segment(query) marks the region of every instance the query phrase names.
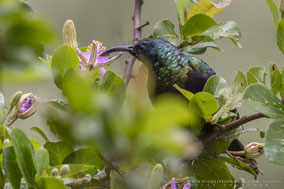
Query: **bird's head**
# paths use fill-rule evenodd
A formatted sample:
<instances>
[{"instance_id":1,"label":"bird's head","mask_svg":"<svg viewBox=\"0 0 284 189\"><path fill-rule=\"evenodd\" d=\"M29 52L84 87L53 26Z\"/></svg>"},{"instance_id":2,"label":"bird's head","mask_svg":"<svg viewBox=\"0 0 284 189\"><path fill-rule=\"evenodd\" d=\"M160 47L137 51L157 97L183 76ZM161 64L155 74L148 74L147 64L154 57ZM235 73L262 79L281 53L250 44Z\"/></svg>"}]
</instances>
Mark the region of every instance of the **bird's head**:
<instances>
[{"instance_id":1,"label":"bird's head","mask_svg":"<svg viewBox=\"0 0 284 189\"><path fill-rule=\"evenodd\" d=\"M146 62L152 62L153 59L158 56L159 49L163 48L166 44L166 46L170 46L171 48L175 48L175 47L165 40L156 38L148 38L138 42L138 43L134 45L118 46L107 49L106 51L101 54L101 56L105 56L111 53L116 52L128 52L139 60L145 63Z\"/></svg>"}]
</instances>

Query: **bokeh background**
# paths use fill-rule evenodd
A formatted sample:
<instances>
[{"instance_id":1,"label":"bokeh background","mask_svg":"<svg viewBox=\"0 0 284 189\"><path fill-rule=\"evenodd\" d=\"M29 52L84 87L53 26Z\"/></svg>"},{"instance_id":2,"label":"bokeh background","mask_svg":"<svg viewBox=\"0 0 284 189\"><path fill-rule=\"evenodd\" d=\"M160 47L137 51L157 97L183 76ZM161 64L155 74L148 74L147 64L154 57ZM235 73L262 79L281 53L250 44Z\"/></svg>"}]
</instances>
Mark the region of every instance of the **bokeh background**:
<instances>
[{"instance_id":1,"label":"bokeh background","mask_svg":"<svg viewBox=\"0 0 284 189\"><path fill-rule=\"evenodd\" d=\"M265 0L233 0L230 6L225 9L215 17L218 22L233 20L239 24L242 32L241 43L243 48L241 50L228 40L222 40L216 43L224 51L222 52L210 49L200 57L210 65L217 73L225 78L230 83L234 78L239 69L246 73L251 66L264 66L269 72L269 62L274 61L279 67L283 66L284 56L277 47L272 19L270 12ZM72 19L75 23L77 31L77 38L81 46L86 46L90 44L92 40L100 40L107 47L124 44L131 44L133 35L132 19L134 0L36 0L27 0L26 2L31 6L34 11L46 17L53 25L58 35L58 42L46 48L47 53L51 54L56 46L62 42L61 32L64 22L68 19ZM245 188L283 188L284 180L284 167L279 165L269 163L263 156L257 160L265 175L259 175L259 184L254 181L253 177L245 172L232 168L235 178L243 177L246 181ZM177 16L173 0L144 0L142 11L142 23L149 21L151 24L143 29L143 37L151 36L155 23L167 18L177 25ZM20 90L24 92L31 92L38 95L43 100L49 98L57 98L61 96L60 91L56 88L50 76L48 79L30 82L13 82L6 80L1 82L0 89L6 98L11 96L15 91ZM41 139L36 133L28 131L30 127L37 126L41 127L44 131L48 131L44 121L40 119L40 111L30 119L25 121L19 120L15 123L16 126L26 130L29 136ZM245 144L254 141L263 142L258 133L249 133L241 136L240 139ZM124 68L124 60L128 57L124 54L121 59L110 66L115 72L122 75ZM244 127L256 127L264 130L269 124L269 120L261 119L248 124ZM239 111L243 115L250 112L246 107L242 106ZM145 92L145 96L147 99L147 94L145 86L141 84L140 88ZM135 70L139 69L140 63L136 61ZM134 88L133 81L132 81L129 88Z\"/></svg>"}]
</instances>

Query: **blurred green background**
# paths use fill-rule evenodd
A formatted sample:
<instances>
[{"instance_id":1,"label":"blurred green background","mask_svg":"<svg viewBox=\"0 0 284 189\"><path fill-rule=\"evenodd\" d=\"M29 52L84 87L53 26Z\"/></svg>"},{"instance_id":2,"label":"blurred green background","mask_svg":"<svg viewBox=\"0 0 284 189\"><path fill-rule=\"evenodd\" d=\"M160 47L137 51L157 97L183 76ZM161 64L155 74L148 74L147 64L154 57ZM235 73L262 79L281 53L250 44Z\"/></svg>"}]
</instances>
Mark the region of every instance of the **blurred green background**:
<instances>
[{"instance_id":1,"label":"blurred green background","mask_svg":"<svg viewBox=\"0 0 284 189\"><path fill-rule=\"evenodd\" d=\"M271 14L265 0L239 0L234 2L215 17L218 22L233 20L239 24L242 32L241 42L243 49L239 49L228 40L222 40L216 43L224 51L222 52L210 49L200 57L210 65L217 73L225 78L230 84L239 69L246 73L251 66L264 66L269 72L269 62L274 61L279 67L283 66L284 57L278 48L276 42L274 29ZM46 51L51 55L56 45L61 44L61 30L64 23L67 19L72 19L75 23L77 31L77 36L80 46L86 46L90 44L92 40L98 40L103 42L104 46L109 47L116 45L127 44L131 44L133 35L132 19L134 0L51 0L47 1L43 0L28 0L27 2L35 12L45 16L54 26L60 39L57 44L47 47ZM244 177L247 182L244 188L283 188L284 178L284 167L267 162L264 157L260 157L258 162L265 175L259 175L259 183L255 184L252 176L245 172L235 169L231 169L235 178ZM149 20L150 26L143 28L143 37L147 37L151 35L155 24L159 21L167 18L177 25L177 16L173 0L144 0L144 4L142 8L142 24ZM27 83L23 82L17 82L1 81L1 90L8 99L15 91L20 90L24 92L31 92L37 95L43 100L49 98L56 98L61 96L60 92L53 83L50 75L49 79L31 82ZM40 126L44 131L48 131L44 121L40 119L40 111L28 120L18 120L15 125L27 131L29 136L41 139L36 133L28 131L32 126ZM122 75L124 68L124 61L127 57L126 54L110 67L117 73ZM241 136L240 139L245 144L254 141L262 141L257 133L249 133ZM269 120L261 119L248 124L244 127L256 127L264 130L269 124ZM243 106L239 109L242 116L251 112ZM139 69L140 63L136 62L135 69ZM146 87L143 85L144 91L146 96ZM129 88L133 88L133 80Z\"/></svg>"}]
</instances>

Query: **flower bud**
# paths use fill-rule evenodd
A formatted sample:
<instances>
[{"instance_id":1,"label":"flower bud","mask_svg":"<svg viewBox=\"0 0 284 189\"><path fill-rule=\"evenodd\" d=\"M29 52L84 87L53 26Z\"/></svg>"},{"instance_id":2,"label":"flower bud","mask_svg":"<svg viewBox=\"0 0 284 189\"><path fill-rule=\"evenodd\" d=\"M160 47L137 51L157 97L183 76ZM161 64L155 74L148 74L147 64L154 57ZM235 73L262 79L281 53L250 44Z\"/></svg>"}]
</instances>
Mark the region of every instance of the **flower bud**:
<instances>
[{"instance_id":1,"label":"flower bud","mask_svg":"<svg viewBox=\"0 0 284 189\"><path fill-rule=\"evenodd\" d=\"M59 175L58 174L58 170L59 169L56 168L52 169L51 174L53 176Z\"/></svg>"},{"instance_id":2,"label":"flower bud","mask_svg":"<svg viewBox=\"0 0 284 189\"><path fill-rule=\"evenodd\" d=\"M175 178L172 178L171 189L177 189L176 182L175 183Z\"/></svg>"},{"instance_id":3,"label":"flower bud","mask_svg":"<svg viewBox=\"0 0 284 189\"><path fill-rule=\"evenodd\" d=\"M284 12L284 0L280 0L279 10L282 12L280 13Z\"/></svg>"},{"instance_id":4,"label":"flower bud","mask_svg":"<svg viewBox=\"0 0 284 189\"><path fill-rule=\"evenodd\" d=\"M184 185L183 189L190 189L190 183L188 183Z\"/></svg>"},{"instance_id":5,"label":"flower bud","mask_svg":"<svg viewBox=\"0 0 284 189\"><path fill-rule=\"evenodd\" d=\"M68 173L70 169L69 166L70 165L63 165L60 169L60 174L61 176Z\"/></svg>"},{"instance_id":6,"label":"flower bud","mask_svg":"<svg viewBox=\"0 0 284 189\"><path fill-rule=\"evenodd\" d=\"M73 48L75 51L78 48L76 36L76 31L74 23L72 20L67 20L64 25L63 28L63 40L64 44L69 46Z\"/></svg>"},{"instance_id":7,"label":"flower bud","mask_svg":"<svg viewBox=\"0 0 284 189\"><path fill-rule=\"evenodd\" d=\"M92 177L90 174L86 174L83 178L83 182L85 183L89 183L91 181Z\"/></svg>"},{"instance_id":8,"label":"flower bud","mask_svg":"<svg viewBox=\"0 0 284 189\"><path fill-rule=\"evenodd\" d=\"M36 111L38 107L38 103L35 99L34 97L36 97L31 93L27 93L22 95L16 106L15 111L16 117L21 119L25 119L33 115Z\"/></svg>"},{"instance_id":9,"label":"flower bud","mask_svg":"<svg viewBox=\"0 0 284 189\"><path fill-rule=\"evenodd\" d=\"M6 139L4 140L2 145L4 146L8 144L9 142L10 144L10 140L8 139Z\"/></svg>"},{"instance_id":10,"label":"flower bud","mask_svg":"<svg viewBox=\"0 0 284 189\"><path fill-rule=\"evenodd\" d=\"M18 91L14 93L10 99L10 106L12 107L16 106L22 95L22 92L20 91Z\"/></svg>"},{"instance_id":11,"label":"flower bud","mask_svg":"<svg viewBox=\"0 0 284 189\"><path fill-rule=\"evenodd\" d=\"M263 155L264 153L264 144L256 142L253 142L245 146L245 156L252 159L255 159Z\"/></svg>"},{"instance_id":12,"label":"flower bud","mask_svg":"<svg viewBox=\"0 0 284 189\"><path fill-rule=\"evenodd\" d=\"M148 185L150 186L147 188L155 189L159 189L163 178L163 166L160 164L156 164L152 170L151 174L149 178Z\"/></svg>"}]
</instances>

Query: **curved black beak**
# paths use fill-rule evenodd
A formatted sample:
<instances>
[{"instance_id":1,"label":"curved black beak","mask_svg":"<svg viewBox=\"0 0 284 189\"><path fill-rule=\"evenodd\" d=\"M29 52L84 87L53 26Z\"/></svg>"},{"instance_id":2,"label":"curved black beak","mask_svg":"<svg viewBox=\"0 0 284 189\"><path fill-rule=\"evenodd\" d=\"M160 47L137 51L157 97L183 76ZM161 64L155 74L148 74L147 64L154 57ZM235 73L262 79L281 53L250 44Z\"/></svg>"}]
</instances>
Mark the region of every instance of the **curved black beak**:
<instances>
[{"instance_id":1,"label":"curved black beak","mask_svg":"<svg viewBox=\"0 0 284 189\"><path fill-rule=\"evenodd\" d=\"M116 52L127 52L131 54L132 54L133 50L133 47L135 46L131 45L128 45L124 46L118 46L107 49L107 50L100 54L100 56L105 56L111 53Z\"/></svg>"}]
</instances>

